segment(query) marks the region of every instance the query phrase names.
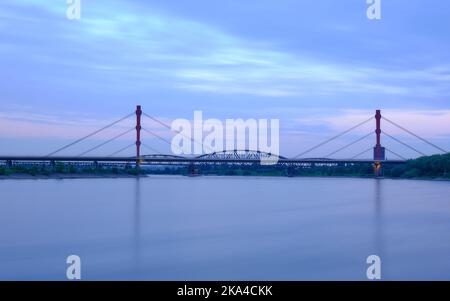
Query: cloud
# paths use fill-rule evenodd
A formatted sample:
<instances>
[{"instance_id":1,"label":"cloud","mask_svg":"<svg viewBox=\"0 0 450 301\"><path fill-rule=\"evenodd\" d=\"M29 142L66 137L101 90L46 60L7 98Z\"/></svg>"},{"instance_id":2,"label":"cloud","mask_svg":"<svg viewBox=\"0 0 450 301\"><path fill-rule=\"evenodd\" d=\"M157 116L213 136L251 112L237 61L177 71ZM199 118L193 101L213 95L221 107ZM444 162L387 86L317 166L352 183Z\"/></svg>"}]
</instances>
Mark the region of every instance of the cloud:
<instances>
[{"instance_id":1,"label":"cloud","mask_svg":"<svg viewBox=\"0 0 450 301\"><path fill-rule=\"evenodd\" d=\"M25 51L32 54L27 59L37 64L45 64L48 69L45 75L61 84L72 85L78 80L85 85L92 85L95 81L114 85L118 89L133 89L146 87L149 82L157 82L162 88L222 94L244 94L269 97L304 97L348 95L385 96L404 98L409 97L434 97L438 95L450 96L450 66L438 65L422 68L399 69L370 67L354 62L337 62L316 58L299 50L289 52L278 50L268 42L244 40L207 24L171 16L164 12L148 8L137 7L135 3L125 3L117 1L108 1L108 7L95 2L83 2L82 18L78 23L64 19L64 1L57 5L52 1L20 1L8 3L17 13L11 17L11 26L20 22L18 39L28 40L34 38L43 42L29 45L12 41L2 42L6 56ZM30 23L21 20L14 22L14 17L26 15L39 20L43 18L48 22L35 27L28 33ZM72 77L58 76L62 67L71 71ZM44 11L51 16L38 14L39 10Z\"/></svg>"}]
</instances>

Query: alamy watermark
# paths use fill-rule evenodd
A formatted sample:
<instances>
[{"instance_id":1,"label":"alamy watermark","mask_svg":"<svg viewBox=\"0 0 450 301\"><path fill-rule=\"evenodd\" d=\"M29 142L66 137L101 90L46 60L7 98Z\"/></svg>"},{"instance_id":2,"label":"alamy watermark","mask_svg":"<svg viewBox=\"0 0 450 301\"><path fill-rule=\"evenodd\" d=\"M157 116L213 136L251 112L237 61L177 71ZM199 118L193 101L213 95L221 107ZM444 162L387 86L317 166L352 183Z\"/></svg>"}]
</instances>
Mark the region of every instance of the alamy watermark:
<instances>
[{"instance_id":1,"label":"alamy watermark","mask_svg":"<svg viewBox=\"0 0 450 301\"><path fill-rule=\"evenodd\" d=\"M366 262L366 263L370 265L367 269L366 274L367 278L370 280L380 280L381 278L381 260L379 256L377 255L371 255L367 257Z\"/></svg>"},{"instance_id":2,"label":"alamy watermark","mask_svg":"<svg viewBox=\"0 0 450 301\"><path fill-rule=\"evenodd\" d=\"M81 0L67 0L67 6L66 15L67 19L72 20L77 20L81 19Z\"/></svg>"},{"instance_id":3,"label":"alamy watermark","mask_svg":"<svg viewBox=\"0 0 450 301\"><path fill-rule=\"evenodd\" d=\"M79 256L77 255L71 255L67 257L66 262L66 263L70 265L68 266L66 272L66 276L68 280L81 280L81 260Z\"/></svg>"},{"instance_id":4,"label":"alamy watermark","mask_svg":"<svg viewBox=\"0 0 450 301\"><path fill-rule=\"evenodd\" d=\"M369 6L366 13L369 20L380 20L381 18L381 0L366 0L366 2Z\"/></svg>"},{"instance_id":5,"label":"alamy watermark","mask_svg":"<svg viewBox=\"0 0 450 301\"><path fill-rule=\"evenodd\" d=\"M177 119L172 122L171 129L177 133L173 138L171 142L171 146L172 152L176 155L198 155L226 151L258 151L262 154L261 158L261 164L269 165L278 163L279 149L279 119L249 119L245 120L241 119L226 119L225 123L217 119L211 119L203 120L203 111L195 111L193 122L186 119Z\"/></svg>"}]
</instances>

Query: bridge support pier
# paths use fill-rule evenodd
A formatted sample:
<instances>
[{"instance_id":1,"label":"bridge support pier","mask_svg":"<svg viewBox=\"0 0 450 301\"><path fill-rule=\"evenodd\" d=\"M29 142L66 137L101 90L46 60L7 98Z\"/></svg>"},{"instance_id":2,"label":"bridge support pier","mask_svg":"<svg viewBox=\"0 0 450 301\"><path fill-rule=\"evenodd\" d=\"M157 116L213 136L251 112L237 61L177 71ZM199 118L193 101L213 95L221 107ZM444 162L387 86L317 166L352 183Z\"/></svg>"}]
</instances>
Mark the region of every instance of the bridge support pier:
<instances>
[{"instance_id":1,"label":"bridge support pier","mask_svg":"<svg viewBox=\"0 0 450 301\"><path fill-rule=\"evenodd\" d=\"M290 177L294 177L295 175L295 167L292 165L288 165L287 168L287 176Z\"/></svg>"},{"instance_id":2,"label":"bridge support pier","mask_svg":"<svg viewBox=\"0 0 450 301\"><path fill-rule=\"evenodd\" d=\"M375 177L381 177L382 175L382 166L381 162L375 162L374 165L374 173Z\"/></svg>"},{"instance_id":3,"label":"bridge support pier","mask_svg":"<svg viewBox=\"0 0 450 301\"><path fill-rule=\"evenodd\" d=\"M195 165L191 163L190 165L189 163L188 170L188 176L194 176L198 175L198 171L196 170Z\"/></svg>"}]
</instances>

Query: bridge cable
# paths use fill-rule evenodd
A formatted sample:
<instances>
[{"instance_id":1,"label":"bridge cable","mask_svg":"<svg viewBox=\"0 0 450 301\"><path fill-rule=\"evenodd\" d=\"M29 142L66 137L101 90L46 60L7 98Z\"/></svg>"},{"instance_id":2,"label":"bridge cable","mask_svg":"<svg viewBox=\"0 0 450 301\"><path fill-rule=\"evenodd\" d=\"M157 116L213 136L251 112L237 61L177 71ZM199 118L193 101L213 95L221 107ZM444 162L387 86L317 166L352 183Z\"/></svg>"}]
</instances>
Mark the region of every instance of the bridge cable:
<instances>
[{"instance_id":1,"label":"bridge cable","mask_svg":"<svg viewBox=\"0 0 450 301\"><path fill-rule=\"evenodd\" d=\"M132 113L120 119L105 126L100 129L93 132L77 140L66 145L47 155L45 156L48 157L49 157L57 153L74 145L101 132L106 129L112 126L117 124L122 121L130 117L136 113Z\"/></svg>"},{"instance_id":2,"label":"bridge cable","mask_svg":"<svg viewBox=\"0 0 450 301\"><path fill-rule=\"evenodd\" d=\"M446 150L434 144L427 140L412 132L396 123L383 116L382 117L382 118L393 125L410 134L424 142L437 149L445 153L449 153Z\"/></svg>"},{"instance_id":3,"label":"bridge cable","mask_svg":"<svg viewBox=\"0 0 450 301\"><path fill-rule=\"evenodd\" d=\"M348 144L329 154L324 157L328 158L345 149L361 141L374 134L374 132L370 132L370 133Z\"/></svg>"},{"instance_id":4,"label":"bridge cable","mask_svg":"<svg viewBox=\"0 0 450 301\"><path fill-rule=\"evenodd\" d=\"M142 114L149 118L163 126L175 133L179 134L188 139L195 144L197 144L203 147L205 147L205 145L203 145L203 143L197 141L192 137L190 137L186 135L179 131L174 130L168 125L154 117L149 115L144 112ZM216 151L214 150L209 147L207 147L211 153Z\"/></svg>"},{"instance_id":5,"label":"bridge cable","mask_svg":"<svg viewBox=\"0 0 450 301\"><path fill-rule=\"evenodd\" d=\"M133 143L113 153L107 156L108 157L112 157L117 154L124 151L129 148L136 145L136 144L134 141Z\"/></svg>"},{"instance_id":6,"label":"bridge cable","mask_svg":"<svg viewBox=\"0 0 450 301\"><path fill-rule=\"evenodd\" d=\"M393 136L389 134L385 131L383 129L382 134L383 134L396 141L401 144L418 153L423 156L427 156L426 154L407 144L398 139Z\"/></svg>"},{"instance_id":7,"label":"bridge cable","mask_svg":"<svg viewBox=\"0 0 450 301\"><path fill-rule=\"evenodd\" d=\"M387 148L385 148L387 151L404 160L407 161L408 159L391 150Z\"/></svg>"},{"instance_id":8,"label":"bridge cable","mask_svg":"<svg viewBox=\"0 0 450 301\"><path fill-rule=\"evenodd\" d=\"M142 128L142 130L150 134L166 143L170 145L172 145L171 141L168 140L153 132L145 128ZM175 145L179 150L182 150L179 146Z\"/></svg>"},{"instance_id":9,"label":"bridge cable","mask_svg":"<svg viewBox=\"0 0 450 301\"><path fill-rule=\"evenodd\" d=\"M367 149L364 151L360 153L359 153L351 158L351 159L355 159L367 152L373 149L373 147L372 147L368 149Z\"/></svg>"},{"instance_id":10,"label":"bridge cable","mask_svg":"<svg viewBox=\"0 0 450 301\"><path fill-rule=\"evenodd\" d=\"M80 157L97 149L119 138L135 130L134 126L133 128L130 129L108 140L107 141L100 144L84 152L77 156Z\"/></svg>"},{"instance_id":11,"label":"bridge cable","mask_svg":"<svg viewBox=\"0 0 450 301\"><path fill-rule=\"evenodd\" d=\"M372 117L364 121L349 129L337 135L332 137L321 143L301 153L294 157L294 159L304 155L336 139L344 135L361 126L365 124L374 119L374 117Z\"/></svg>"},{"instance_id":12,"label":"bridge cable","mask_svg":"<svg viewBox=\"0 0 450 301\"><path fill-rule=\"evenodd\" d=\"M146 129L147 128L142 128L142 130L150 134L164 142L170 145L171 145L171 142L168 140L155 133L151 131Z\"/></svg>"},{"instance_id":13,"label":"bridge cable","mask_svg":"<svg viewBox=\"0 0 450 301\"><path fill-rule=\"evenodd\" d=\"M156 154L161 154L161 152L160 152L154 148L144 143L141 143L141 145L148 149L152 151Z\"/></svg>"}]
</instances>

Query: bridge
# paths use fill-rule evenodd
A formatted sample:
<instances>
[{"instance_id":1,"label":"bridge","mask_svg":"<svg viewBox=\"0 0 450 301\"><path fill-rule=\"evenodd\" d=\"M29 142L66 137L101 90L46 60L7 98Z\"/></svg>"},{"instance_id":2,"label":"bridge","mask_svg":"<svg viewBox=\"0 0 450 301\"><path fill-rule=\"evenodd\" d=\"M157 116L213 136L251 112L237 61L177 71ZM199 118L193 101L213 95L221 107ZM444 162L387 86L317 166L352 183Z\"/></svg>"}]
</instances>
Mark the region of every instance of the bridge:
<instances>
[{"instance_id":1,"label":"bridge","mask_svg":"<svg viewBox=\"0 0 450 301\"><path fill-rule=\"evenodd\" d=\"M191 166L205 164L209 165L214 164L240 165L245 164L271 164L290 167L297 166L345 166L357 164L373 164L375 175L381 175L382 164L406 164L407 158L381 145L381 134L412 150L422 156L426 154L386 132L381 130L381 120L385 121L443 153L448 153L444 149L389 119L381 115L381 110L376 110L375 115L332 137L302 152L296 156L290 158L277 154L272 154L256 150L245 149L241 150L229 150L215 151L197 156L181 156L160 153L152 147L142 142L141 133L145 132L170 145L169 140L142 126L142 116L147 118L169 130L178 134L183 134L172 130L171 126L156 118L143 112L139 104L135 111L89 134L59 148L43 156L22 156L6 155L0 156L0 164L9 166L20 165L53 165L58 164L82 166L125 166L133 168L139 168L145 165L186 165ZM62 156L58 154L116 125L135 115L135 126L75 156ZM304 156L310 153L364 125L375 120L375 130L335 150L322 158L309 158ZM132 132L135 132L135 141L111 154L104 156L89 156L88 154ZM332 156L375 134L375 146L365 150L347 159L333 159ZM135 156L117 156L129 148L135 148ZM357 159L368 151L372 152L372 159ZM386 160L386 151L399 158L395 160ZM141 147L148 149L154 154L141 155ZM194 143L203 143L188 137Z\"/></svg>"}]
</instances>

